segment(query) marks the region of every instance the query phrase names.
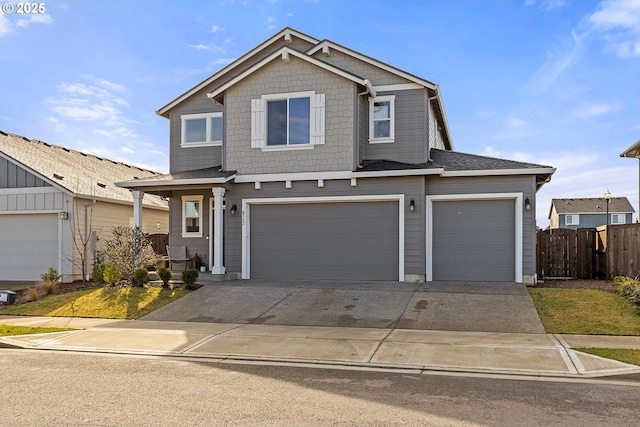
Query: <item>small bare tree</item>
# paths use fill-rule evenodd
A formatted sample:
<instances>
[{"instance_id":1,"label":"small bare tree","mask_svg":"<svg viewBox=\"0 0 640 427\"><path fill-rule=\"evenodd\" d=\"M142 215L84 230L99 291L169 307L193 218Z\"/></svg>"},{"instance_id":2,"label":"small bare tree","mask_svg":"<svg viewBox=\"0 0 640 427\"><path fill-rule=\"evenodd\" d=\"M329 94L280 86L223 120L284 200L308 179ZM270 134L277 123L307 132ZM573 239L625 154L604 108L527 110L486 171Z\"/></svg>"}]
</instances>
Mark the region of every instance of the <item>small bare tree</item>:
<instances>
[{"instance_id":1,"label":"small bare tree","mask_svg":"<svg viewBox=\"0 0 640 427\"><path fill-rule=\"evenodd\" d=\"M112 238L104 242L104 248L100 252L106 263L114 264L118 267L126 279L131 280L134 272L138 268L157 264L160 258L151 248L150 242L142 232L141 227L133 227L117 226L113 228Z\"/></svg>"},{"instance_id":2,"label":"small bare tree","mask_svg":"<svg viewBox=\"0 0 640 427\"><path fill-rule=\"evenodd\" d=\"M82 205L77 199L74 203L74 212L73 219L70 223L72 239L75 252L72 256L68 257L74 267L79 268L82 273L82 277L84 281L88 280L88 271L90 255L90 248L95 245L95 231L92 226L93 220L93 212L96 201L94 196ZM81 209L84 209L84 221L81 221Z\"/></svg>"}]
</instances>

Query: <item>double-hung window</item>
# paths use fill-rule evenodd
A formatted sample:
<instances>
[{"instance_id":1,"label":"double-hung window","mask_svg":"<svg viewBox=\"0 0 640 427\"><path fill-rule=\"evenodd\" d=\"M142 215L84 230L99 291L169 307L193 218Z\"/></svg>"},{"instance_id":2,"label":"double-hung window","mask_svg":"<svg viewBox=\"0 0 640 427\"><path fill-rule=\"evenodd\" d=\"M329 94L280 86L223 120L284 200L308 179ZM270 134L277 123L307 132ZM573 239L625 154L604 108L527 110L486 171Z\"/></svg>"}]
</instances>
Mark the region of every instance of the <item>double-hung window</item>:
<instances>
[{"instance_id":1,"label":"double-hung window","mask_svg":"<svg viewBox=\"0 0 640 427\"><path fill-rule=\"evenodd\" d=\"M313 148L315 145L324 144L325 114L324 94L317 94L313 91L305 92L263 95L260 99L252 99L252 148L259 148L266 150Z\"/></svg>"},{"instance_id":2,"label":"double-hung window","mask_svg":"<svg viewBox=\"0 0 640 427\"><path fill-rule=\"evenodd\" d=\"M369 98L369 143L387 143L394 142L395 138L395 119L394 115L395 105L395 95L381 96L373 98Z\"/></svg>"},{"instance_id":3,"label":"double-hung window","mask_svg":"<svg viewBox=\"0 0 640 427\"><path fill-rule=\"evenodd\" d=\"M565 225L579 225L579 215L577 214L574 214L570 215L565 215Z\"/></svg>"},{"instance_id":4,"label":"double-hung window","mask_svg":"<svg viewBox=\"0 0 640 427\"><path fill-rule=\"evenodd\" d=\"M181 147L196 147L222 145L223 135L223 121L222 112L217 113L212 113L181 115L182 130Z\"/></svg>"},{"instance_id":5,"label":"double-hung window","mask_svg":"<svg viewBox=\"0 0 640 427\"><path fill-rule=\"evenodd\" d=\"M611 214L611 224L623 224L625 223L626 215L624 214Z\"/></svg>"},{"instance_id":6,"label":"double-hung window","mask_svg":"<svg viewBox=\"0 0 640 427\"><path fill-rule=\"evenodd\" d=\"M182 237L202 237L202 214L203 196L182 196L182 215L183 219L182 223Z\"/></svg>"}]
</instances>

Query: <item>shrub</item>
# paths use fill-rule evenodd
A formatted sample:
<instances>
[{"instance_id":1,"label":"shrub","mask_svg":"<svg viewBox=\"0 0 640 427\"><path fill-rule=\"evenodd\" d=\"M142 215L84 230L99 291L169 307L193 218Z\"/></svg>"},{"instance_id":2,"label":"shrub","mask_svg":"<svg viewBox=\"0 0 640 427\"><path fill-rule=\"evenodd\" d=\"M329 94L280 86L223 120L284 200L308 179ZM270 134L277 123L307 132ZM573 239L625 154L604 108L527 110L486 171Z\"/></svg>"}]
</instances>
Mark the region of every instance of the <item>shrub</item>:
<instances>
[{"instance_id":1,"label":"shrub","mask_svg":"<svg viewBox=\"0 0 640 427\"><path fill-rule=\"evenodd\" d=\"M38 284L37 288L42 291L45 295L50 295L55 293L58 289L58 283L55 281L47 280Z\"/></svg>"},{"instance_id":2,"label":"shrub","mask_svg":"<svg viewBox=\"0 0 640 427\"><path fill-rule=\"evenodd\" d=\"M112 285L118 282L122 278L122 274L119 268L115 265L111 264L108 264L104 266L103 280Z\"/></svg>"},{"instance_id":3,"label":"shrub","mask_svg":"<svg viewBox=\"0 0 640 427\"><path fill-rule=\"evenodd\" d=\"M157 270L157 274L160 279L163 283L163 287L169 287L169 281L171 280L172 276L172 271L167 268L160 268Z\"/></svg>"},{"instance_id":4,"label":"shrub","mask_svg":"<svg viewBox=\"0 0 640 427\"><path fill-rule=\"evenodd\" d=\"M640 315L640 281L637 277L635 278L619 276L616 276L612 282L612 285L617 288L620 295L626 299L630 304L634 306Z\"/></svg>"},{"instance_id":5,"label":"shrub","mask_svg":"<svg viewBox=\"0 0 640 427\"><path fill-rule=\"evenodd\" d=\"M129 227L119 226L113 228L112 235L114 236L104 242L104 249L99 252L101 257L102 255L107 263L116 265L122 274L127 279L133 279L133 273L141 266L146 266L155 265L161 257L154 253L153 250L144 250L150 246L150 242L145 236L139 227Z\"/></svg>"},{"instance_id":6,"label":"shrub","mask_svg":"<svg viewBox=\"0 0 640 427\"><path fill-rule=\"evenodd\" d=\"M47 272L40 275L41 279L45 282L49 281L53 282L57 282L60 278L61 277L58 273L57 270L52 267L49 267Z\"/></svg>"},{"instance_id":7,"label":"shrub","mask_svg":"<svg viewBox=\"0 0 640 427\"><path fill-rule=\"evenodd\" d=\"M147 282L149 278L149 274L147 270L143 268L140 268L134 271L132 281L134 286L141 287Z\"/></svg>"},{"instance_id":8,"label":"shrub","mask_svg":"<svg viewBox=\"0 0 640 427\"><path fill-rule=\"evenodd\" d=\"M96 282L104 282L104 276L105 264L100 263L93 265L92 276L92 280Z\"/></svg>"},{"instance_id":9,"label":"shrub","mask_svg":"<svg viewBox=\"0 0 640 427\"><path fill-rule=\"evenodd\" d=\"M32 288L28 288L26 292L26 297L28 301L35 301L38 299L39 295L37 288L33 287Z\"/></svg>"},{"instance_id":10,"label":"shrub","mask_svg":"<svg viewBox=\"0 0 640 427\"><path fill-rule=\"evenodd\" d=\"M187 269L182 272L181 277L181 278L185 285L187 289L193 289L199 276L199 274L198 270L194 269Z\"/></svg>"}]
</instances>

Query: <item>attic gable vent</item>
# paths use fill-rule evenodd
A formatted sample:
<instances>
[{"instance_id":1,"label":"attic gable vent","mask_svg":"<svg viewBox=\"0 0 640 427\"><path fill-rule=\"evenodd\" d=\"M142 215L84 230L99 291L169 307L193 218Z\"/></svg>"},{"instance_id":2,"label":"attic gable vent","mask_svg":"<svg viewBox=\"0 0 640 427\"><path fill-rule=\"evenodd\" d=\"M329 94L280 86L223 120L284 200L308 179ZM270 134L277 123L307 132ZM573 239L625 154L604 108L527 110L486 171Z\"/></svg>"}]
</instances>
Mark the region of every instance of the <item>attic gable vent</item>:
<instances>
[{"instance_id":1,"label":"attic gable vent","mask_svg":"<svg viewBox=\"0 0 640 427\"><path fill-rule=\"evenodd\" d=\"M53 176L54 178L59 180L63 180L64 178L63 176L56 173L54 173Z\"/></svg>"},{"instance_id":2,"label":"attic gable vent","mask_svg":"<svg viewBox=\"0 0 640 427\"><path fill-rule=\"evenodd\" d=\"M3 136L8 136L8 133L4 132L5 131L0 130L0 134L5 135Z\"/></svg>"},{"instance_id":3,"label":"attic gable vent","mask_svg":"<svg viewBox=\"0 0 640 427\"><path fill-rule=\"evenodd\" d=\"M98 181L97 185L102 188L106 188L106 184L99 182Z\"/></svg>"}]
</instances>

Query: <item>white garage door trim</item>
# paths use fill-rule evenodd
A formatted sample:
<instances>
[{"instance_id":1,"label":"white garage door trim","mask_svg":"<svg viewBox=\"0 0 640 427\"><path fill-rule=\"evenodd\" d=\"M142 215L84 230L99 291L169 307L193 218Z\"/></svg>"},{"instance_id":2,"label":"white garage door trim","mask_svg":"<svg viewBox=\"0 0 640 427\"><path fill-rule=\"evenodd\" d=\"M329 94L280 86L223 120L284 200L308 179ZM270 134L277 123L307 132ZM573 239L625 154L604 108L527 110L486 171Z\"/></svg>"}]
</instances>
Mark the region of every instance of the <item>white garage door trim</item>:
<instances>
[{"instance_id":1,"label":"white garage door trim","mask_svg":"<svg viewBox=\"0 0 640 427\"><path fill-rule=\"evenodd\" d=\"M481 200L514 200L515 206L515 274L514 281L520 283L523 281L522 265L523 243L523 193L486 193L482 194L467 194L445 195L430 195L426 197L426 281L433 281L433 202L444 201L458 201L462 200L466 201Z\"/></svg>"},{"instance_id":2,"label":"white garage door trim","mask_svg":"<svg viewBox=\"0 0 640 427\"><path fill-rule=\"evenodd\" d=\"M392 201L397 201L399 217L398 223L399 239L398 268L398 281L404 281L404 194L393 194L391 195L378 195L344 196L308 197L265 198L242 199L242 279L250 279L250 209L252 204L283 204L316 203L367 202Z\"/></svg>"}]
</instances>

